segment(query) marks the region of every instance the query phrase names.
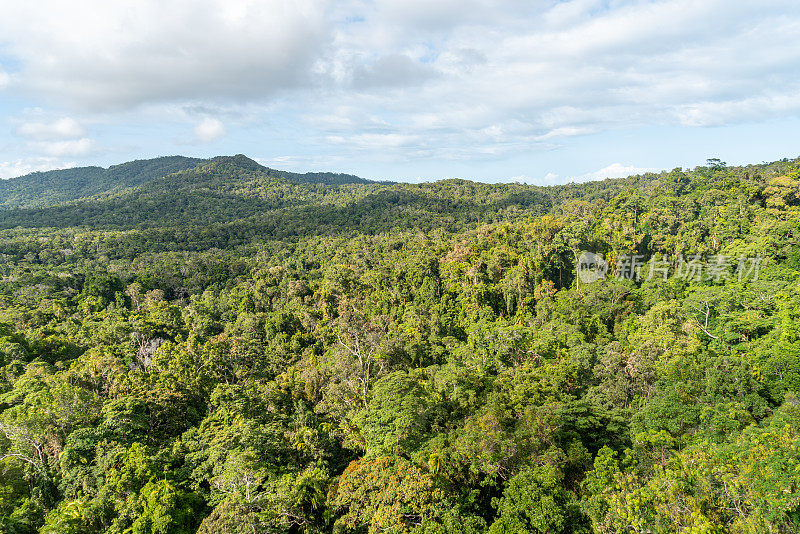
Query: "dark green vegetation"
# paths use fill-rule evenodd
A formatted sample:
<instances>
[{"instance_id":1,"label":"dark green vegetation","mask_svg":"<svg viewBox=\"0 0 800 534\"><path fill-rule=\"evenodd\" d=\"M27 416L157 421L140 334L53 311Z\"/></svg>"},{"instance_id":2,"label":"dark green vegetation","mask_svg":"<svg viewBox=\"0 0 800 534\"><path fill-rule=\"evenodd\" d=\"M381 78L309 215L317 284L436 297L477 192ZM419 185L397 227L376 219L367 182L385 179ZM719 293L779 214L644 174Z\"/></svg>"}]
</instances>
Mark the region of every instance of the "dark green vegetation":
<instances>
[{"instance_id":1,"label":"dark green vegetation","mask_svg":"<svg viewBox=\"0 0 800 534\"><path fill-rule=\"evenodd\" d=\"M0 207L4 209L42 207L84 198L110 194L141 185L161 176L195 167L204 160L175 156L146 160L134 161L114 166L107 169L99 167L86 167L35 173L14 179L0 181Z\"/></svg>"},{"instance_id":2,"label":"dark green vegetation","mask_svg":"<svg viewBox=\"0 0 800 534\"><path fill-rule=\"evenodd\" d=\"M56 191L46 173L3 184L4 205L28 206L0 212L0 496L0 531L12 533L268 533L490 532L496 534L592 532L791 533L800 530L800 201L800 163L791 161L729 169L720 163L695 169L550 188L450 181L421 185L364 183L346 175L290 175L238 156L195 163L173 158L128 164L159 171L186 164L175 174L129 179L126 186L44 199L25 191ZM612 260L623 254L655 255L675 265L680 255L763 257L758 279L737 279L735 261L716 276L693 279L647 277L576 284L575 261L581 250L593 250ZM76 170L68 183L84 184Z\"/></svg>"},{"instance_id":3,"label":"dark green vegetation","mask_svg":"<svg viewBox=\"0 0 800 534\"><path fill-rule=\"evenodd\" d=\"M168 175L195 168L210 163L233 163L240 168L238 172L262 172L273 179L279 179L296 184L322 184L337 185L372 182L352 175L331 173L310 173L300 174L265 168L243 156L217 158L210 160L173 156L129 162L104 169L99 167L85 167L34 173L10 180L0 180L0 209L41 208L79 201L81 206L110 198L118 199L143 194L140 187L161 179L161 188L154 188L149 191L151 195L163 192L163 187L176 182L162 179ZM30 219L19 219L23 221L36 221L43 222L47 220L40 214ZM189 184L184 183L186 176L176 180L184 191ZM16 217L26 217L19 213ZM236 174L230 178L240 177Z\"/></svg>"}]
</instances>

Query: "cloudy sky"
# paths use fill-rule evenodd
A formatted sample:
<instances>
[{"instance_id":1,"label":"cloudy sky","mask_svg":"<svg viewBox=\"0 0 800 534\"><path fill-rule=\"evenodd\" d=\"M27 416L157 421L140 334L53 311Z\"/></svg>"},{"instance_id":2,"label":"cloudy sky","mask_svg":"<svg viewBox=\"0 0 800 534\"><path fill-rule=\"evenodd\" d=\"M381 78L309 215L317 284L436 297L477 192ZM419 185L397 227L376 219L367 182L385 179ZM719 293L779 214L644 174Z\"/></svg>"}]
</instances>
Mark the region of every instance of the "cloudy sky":
<instances>
[{"instance_id":1,"label":"cloudy sky","mask_svg":"<svg viewBox=\"0 0 800 534\"><path fill-rule=\"evenodd\" d=\"M454 177L493 181L560 182L623 175L643 170L695 166L714 156L733 164L767 161L800 155L800 4L795 0L570 0L290 0L41 0L0 2L0 178L43 169L92 164L107 165L133 159L175 154L202 156L243 153L277 169L353 172L364 177L413 181Z\"/></svg>"}]
</instances>

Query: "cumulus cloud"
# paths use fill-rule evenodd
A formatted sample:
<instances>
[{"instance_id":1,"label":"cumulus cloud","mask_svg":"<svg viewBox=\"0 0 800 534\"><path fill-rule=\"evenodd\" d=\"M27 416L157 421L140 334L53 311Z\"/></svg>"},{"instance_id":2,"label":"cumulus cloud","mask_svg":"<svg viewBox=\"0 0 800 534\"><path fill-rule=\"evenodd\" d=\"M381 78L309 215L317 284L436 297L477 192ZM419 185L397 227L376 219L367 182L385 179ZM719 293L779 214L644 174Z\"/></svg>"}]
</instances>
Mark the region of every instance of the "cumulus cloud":
<instances>
[{"instance_id":1,"label":"cumulus cloud","mask_svg":"<svg viewBox=\"0 0 800 534\"><path fill-rule=\"evenodd\" d=\"M622 178L652 172L660 172L662 169L644 167L639 167L632 165L626 165L619 163L613 163L598 170L575 176L571 176L565 177L553 172L549 172L543 177L539 179L533 179L525 175L516 176L504 181L528 183L538 185L552 185L570 182L579 183L583 182L603 180L609 178Z\"/></svg>"},{"instance_id":2,"label":"cumulus cloud","mask_svg":"<svg viewBox=\"0 0 800 534\"><path fill-rule=\"evenodd\" d=\"M748 2L673 0L629 0L609 3L598 0L510 3L492 11L486 2L470 1L468 7L447 1L428 7L429 2L381 0L361 9L362 22L340 28L333 57L337 72L367 70L362 57L387 57L391 54L404 54L432 73L413 88L403 87L409 76L381 78L402 91L383 96L377 90L367 99L361 94L335 93L333 98L321 98L308 111L312 115L336 105L345 108L365 106L385 122L382 134L417 138L419 144L406 144L396 151L398 159L427 153L434 157L498 157L512 152L552 149L559 139L612 129L650 125L711 126L800 114L800 51L795 42L800 29L800 6L787 0L766 0L756 5ZM330 129L328 139L359 139L350 135L369 125L357 120Z\"/></svg>"},{"instance_id":3,"label":"cumulus cloud","mask_svg":"<svg viewBox=\"0 0 800 534\"><path fill-rule=\"evenodd\" d=\"M206 117L193 129L193 133L195 141L201 143L208 143L221 138L226 135L226 129L224 124L216 118Z\"/></svg>"},{"instance_id":4,"label":"cumulus cloud","mask_svg":"<svg viewBox=\"0 0 800 534\"><path fill-rule=\"evenodd\" d=\"M310 68L329 38L328 25L325 20L326 0L296 0L290 3L279 0L194 0L118 2L99 0L65 3L58 0L44 0L35 4L20 2L4 2L0 8L0 41L4 41L6 50L21 62L20 87L91 109L115 109L155 101L195 98L262 98L305 82Z\"/></svg>"},{"instance_id":5,"label":"cumulus cloud","mask_svg":"<svg viewBox=\"0 0 800 534\"><path fill-rule=\"evenodd\" d=\"M208 110L241 107L243 116L294 119L308 129L300 147L308 140L354 161L368 150L387 160L430 159L457 160L487 159L556 148L572 137L612 130L657 125L701 127L800 115L800 5L794 0L704 0L562 0L438 0L297 0L185 0L124 3L97 0L68 4L55 0L35 3L7 2L0 6L0 46L18 62L12 86L18 90L65 100L72 108L99 111L157 104L201 110L179 119L195 127L194 142L209 142L226 134L223 122L198 117L220 117L229 126L242 123ZM57 140L82 141L77 133Z\"/></svg>"},{"instance_id":6,"label":"cumulus cloud","mask_svg":"<svg viewBox=\"0 0 800 534\"><path fill-rule=\"evenodd\" d=\"M626 165L619 163L613 163L601 169L570 178L569 181L580 182L599 180L603 180L609 178L619 178L652 172L658 172L663 169L640 167L630 165Z\"/></svg>"},{"instance_id":7,"label":"cumulus cloud","mask_svg":"<svg viewBox=\"0 0 800 534\"><path fill-rule=\"evenodd\" d=\"M55 158L78 156L84 156L98 152L96 144L94 140L86 136L87 132L83 125L72 117L49 118L40 108L24 111L22 118L12 120L16 125L13 131L16 136L25 139L24 143L15 146L15 151L21 151L30 155L34 159L19 160L17 161L33 162L33 166L50 168L59 161Z\"/></svg>"},{"instance_id":8,"label":"cumulus cloud","mask_svg":"<svg viewBox=\"0 0 800 534\"><path fill-rule=\"evenodd\" d=\"M50 156L60 157L65 156L85 156L95 151L95 145L92 139L86 138L81 139L40 142L34 145L37 152Z\"/></svg>"},{"instance_id":9,"label":"cumulus cloud","mask_svg":"<svg viewBox=\"0 0 800 534\"><path fill-rule=\"evenodd\" d=\"M790 115L795 113L800 107L800 84L796 90L783 93L771 93L731 100L719 101L703 101L676 107L676 113L682 125L693 126L718 126L733 122L748 120L756 120L765 116Z\"/></svg>"},{"instance_id":10,"label":"cumulus cloud","mask_svg":"<svg viewBox=\"0 0 800 534\"><path fill-rule=\"evenodd\" d=\"M537 179L524 174L518 175L501 181L505 182L530 184L537 185L555 185L563 182L562 178L559 174L548 172L544 177Z\"/></svg>"},{"instance_id":11,"label":"cumulus cloud","mask_svg":"<svg viewBox=\"0 0 800 534\"><path fill-rule=\"evenodd\" d=\"M64 117L50 122L25 122L19 125L15 131L16 135L37 141L70 139L79 138L85 135L86 131L76 120L68 117Z\"/></svg>"},{"instance_id":12,"label":"cumulus cloud","mask_svg":"<svg viewBox=\"0 0 800 534\"><path fill-rule=\"evenodd\" d=\"M34 158L32 159L20 159L13 161L0 161L0 179L7 179L25 175L33 172L76 167L75 163L68 163L57 160L53 158Z\"/></svg>"}]
</instances>

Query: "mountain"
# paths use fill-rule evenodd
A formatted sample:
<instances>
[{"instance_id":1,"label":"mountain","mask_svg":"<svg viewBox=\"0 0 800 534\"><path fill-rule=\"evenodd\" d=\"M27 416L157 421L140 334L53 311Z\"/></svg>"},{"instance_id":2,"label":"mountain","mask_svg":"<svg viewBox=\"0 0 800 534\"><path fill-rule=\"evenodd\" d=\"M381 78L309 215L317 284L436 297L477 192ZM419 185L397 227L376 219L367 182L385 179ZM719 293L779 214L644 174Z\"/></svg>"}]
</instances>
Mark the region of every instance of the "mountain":
<instances>
[{"instance_id":1,"label":"mountain","mask_svg":"<svg viewBox=\"0 0 800 534\"><path fill-rule=\"evenodd\" d=\"M99 193L48 206L30 207L0 211L0 226L51 227L82 226L110 228L182 226L206 225L243 219L285 207L295 207L310 202L322 202L322 195L316 190L329 191L337 186L318 186L307 176L269 169L242 155L236 155L197 161L190 167L166 174L138 174L140 183L123 188L121 184L113 188L102 189ZM32 187L25 190L31 194L36 188Z\"/></svg>"},{"instance_id":2,"label":"mountain","mask_svg":"<svg viewBox=\"0 0 800 534\"><path fill-rule=\"evenodd\" d=\"M449 180L431 184L408 184L372 182L351 176L321 173L297 174L267 168L242 155L213 158L191 168L149 180L138 186L51 206L0 211L0 228L59 228L78 227L113 230L140 229L163 232L171 229L192 237L214 235L208 242L211 246L240 241L242 234L253 238L284 237L334 233L354 230L371 233L396 227L430 229L439 227L456 228L506 217L545 212L551 208L551 198L540 188L511 184L486 184L457 180ZM151 236L150 243L162 241Z\"/></svg>"},{"instance_id":3,"label":"mountain","mask_svg":"<svg viewBox=\"0 0 800 534\"><path fill-rule=\"evenodd\" d=\"M372 183L368 180L353 175L323 172L296 173L267 168L242 155L227 157L218 157L211 160L179 156L169 156L128 162L106 168L91 166L32 173L24 176L0 181L0 209L29 208L44 208L80 200L106 198L174 173L188 170L211 161L226 161L254 172L263 172L266 177L283 179L294 184L322 184L335 185Z\"/></svg>"},{"instance_id":4,"label":"mountain","mask_svg":"<svg viewBox=\"0 0 800 534\"><path fill-rule=\"evenodd\" d=\"M158 177L188 169L206 161L202 159L179 156L168 156L151 159L133 161L105 168L92 166L32 173L24 176L0 181L0 209L45 207L93 196L110 194L146 183Z\"/></svg>"},{"instance_id":5,"label":"mountain","mask_svg":"<svg viewBox=\"0 0 800 534\"><path fill-rule=\"evenodd\" d=\"M47 232L97 231L116 236L114 243L104 244L110 254L127 255L137 252L222 249L270 241L336 235L373 235L394 231L434 231L461 232L487 224L502 222L515 223L548 214L557 215L591 206L599 208L613 202L636 203L656 195L668 194L679 195L688 202L686 209L696 210L691 203L734 185L769 192L768 182L796 163L788 160L744 167L699 167L693 171L671 171L586 183L543 187L520 184L488 184L456 179L420 184L372 182L347 175L299 174L270 169L241 154L203 160L195 166L159 177L149 176L147 181L133 187L108 189L99 194L48 206L0 210L0 230L7 229L14 238L24 234L10 230L16 228ZM0 254L25 254L9 241L0 248ZM331 183L330 176L349 183Z\"/></svg>"},{"instance_id":6,"label":"mountain","mask_svg":"<svg viewBox=\"0 0 800 534\"><path fill-rule=\"evenodd\" d=\"M362 178L354 175L348 174L325 172L318 172L296 173L287 171L272 169L262 165L242 154L238 154L234 156L220 156L215 158L211 161L229 163L254 172L259 171L264 172L267 176L275 178L281 178L296 184L318 184L335 185L358 184L366 184L375 183L374 181Z\"/></svg>"}]
</instances>

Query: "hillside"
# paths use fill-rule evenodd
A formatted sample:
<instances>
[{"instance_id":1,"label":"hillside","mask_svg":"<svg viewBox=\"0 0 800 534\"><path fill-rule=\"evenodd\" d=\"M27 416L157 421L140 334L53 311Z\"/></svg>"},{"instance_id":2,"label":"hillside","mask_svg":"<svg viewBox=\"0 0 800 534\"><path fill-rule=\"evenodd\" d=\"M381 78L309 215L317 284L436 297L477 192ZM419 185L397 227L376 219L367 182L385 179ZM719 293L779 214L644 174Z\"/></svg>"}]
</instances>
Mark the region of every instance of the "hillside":
<instances>
[{"instance_id":1,"label":"hillside","mask_svg":"<svg viewBox=\"0 0 800 534\"><path fill-rule=\"evenodd\" d=\"M84 167L33 173L25 176L0 181L0 208L33 208L50 206L89 197L112 194L130 187L135 187L159 177L191 168L199 164L205 160L180 156L172 156L145 160L139 160L125 163L107 168L95 167Z\"/></svg>"},{"instance_id":2,"label":"hillside","mask_svg":"<svg viewBox=\"0 0 800 534\"><path fill-rule=\"evenodd\" d=\"M215 158L120 189L44 207L0 211L0 531L22 534L109 534L125 532L190 534L289 533L581 534L622 532L795 533L800 527L800 160L734 167L711 161L710 165L597 182L548 187L449 180L427 184L394 184L312 176L305 181L239 155Z\"/></svg>"},{"instance_id":3,"label":"hillside","mask_svg":"<svg viewBox=\"0 0 800 534\"><path fill-rule=\"evenodd\" d=\"M503 221L522 221L548 213L556 213L561 205L574 201L606 203L622 192L635 190L646 199L667 192L688 194L692 191L727 187L725 182L733 180L749 186L763 188L771 177L779 175L791 164L787 161L724 169L702 168L690 173L660 173L591 183L543 187L520 184L489 184L458 180L419 184L374 182L358 179L343 184L312 180L309 176L269 169L242 155L213 158L188 169L157 177L151 176L142 184L47 207L0 210L0 229L23 228L59 229L76 228L100 231L126 231L118 238L137 242L136 247L122 244L128 255L134 251L202 250L210 248L225 248L272 239L297 239L316 235L371 234L404 229L462 231L482 224ZM15 249L10 240L5 246L7 253ZM33 196L34 189L23 192Z\"/></svg>"},{"instance_id":4,"label":"hillside","mask_svg":"<svg viewBox=\"0 0 800 534\"><path fill-rule=\"evenodd\" d=\"M203 164L207 164L209 160L179 156L171 156L133 161L106 168L96 167L82 167L34 173L16 178L0 181L0 209L28 209L52 207L79 200L95 201L117 195L172 174L188 170ZM337 185L370 183L370 181L353 175L333 173L295 173L266 168L241 155L239 165L252 171L257 170L272 179L283 179L294 184L322 184ZM237 157L224 158L235 162Z\"/></svg>"},{"instance_id":5,"label":"hillside","mask_svg":"<svg viewBox=\"0 0 800 534\"><path fill-rule=\"evenodd\" d=\"M153 179L137 187L128 188L115 194L98 196L44 208L0 211L0 228L81 227L96 229L178 229L184 234L188 228L202 227L202 233L217 232L226 243L232 233L258 234L261 238L303 236L353 230L370 233L398 227L434 228L441 226L456 228L509 216L512 209L519 216L532 213L543 213L550 209L550 198L539 188L503 184L489 185L456 180L420 185L367 182L334 184L267 168L246 157L240 156L216 158L193 168Z\"/></svg>"}]
</instances>

